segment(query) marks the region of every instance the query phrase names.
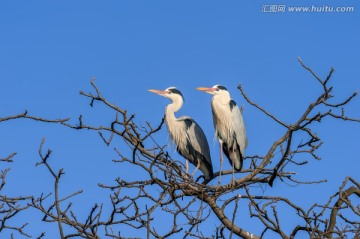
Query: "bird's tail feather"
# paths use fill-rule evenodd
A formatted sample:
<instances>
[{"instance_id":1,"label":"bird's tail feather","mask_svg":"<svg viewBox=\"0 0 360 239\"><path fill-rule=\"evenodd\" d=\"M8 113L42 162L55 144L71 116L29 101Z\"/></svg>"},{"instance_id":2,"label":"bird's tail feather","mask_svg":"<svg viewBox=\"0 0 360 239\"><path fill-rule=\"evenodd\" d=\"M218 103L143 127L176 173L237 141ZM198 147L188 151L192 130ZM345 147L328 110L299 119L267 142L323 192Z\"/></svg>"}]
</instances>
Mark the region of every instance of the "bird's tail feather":
<instances>
[{"instance_id":1,"label":"bird's tail feather","mask_svg":"<svg viewBox=\"0 0 360 239\"><path fill-rule=\"evenodd\" d=\"M223 151L230 163L230 165L233 165L234 163L234 169L239 172L241 171L243 162L243 157L242 155L239 147L232 147L228 148L227 145L223 144Z\"/></svg>"}]
</instances>

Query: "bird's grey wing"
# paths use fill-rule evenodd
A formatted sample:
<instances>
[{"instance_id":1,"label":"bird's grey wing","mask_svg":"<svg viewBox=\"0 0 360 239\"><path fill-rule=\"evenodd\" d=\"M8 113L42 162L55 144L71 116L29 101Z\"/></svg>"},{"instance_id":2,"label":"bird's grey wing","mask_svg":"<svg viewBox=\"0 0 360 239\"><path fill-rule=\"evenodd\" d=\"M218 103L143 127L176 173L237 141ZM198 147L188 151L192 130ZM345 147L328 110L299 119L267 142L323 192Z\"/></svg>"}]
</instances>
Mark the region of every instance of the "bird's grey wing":
<instances>
[{"instance_id":1,"label":"bird's grey wing","mask_svg":"<svg viewBox=\"0 0 360 239\"><path fill-rule=\"evenodd\" d=\"M232 116L232 121L233 123L237 141L240 146L241 154L244 155L245 148L246 148L248 143L245 126L243 118L239 108L238 107L235 101L231 100L230 103L230 108Z\"/></svg>"},{"instance_id":2,"label":"bird's grey wing","mask_svg":"<svg viewBox=\"0 0 360 239\"><path fill-rule=\"evenodd\" d=\"M178 119L184 122L186 126L186 133L189 141L192 146L196 152L199 152L205 158L208 169L212 171L212 164L210 155L210 151L207 139L203 131L199 125L192 118L185 116L183 116Z\"/></svg>"}]
</instances>

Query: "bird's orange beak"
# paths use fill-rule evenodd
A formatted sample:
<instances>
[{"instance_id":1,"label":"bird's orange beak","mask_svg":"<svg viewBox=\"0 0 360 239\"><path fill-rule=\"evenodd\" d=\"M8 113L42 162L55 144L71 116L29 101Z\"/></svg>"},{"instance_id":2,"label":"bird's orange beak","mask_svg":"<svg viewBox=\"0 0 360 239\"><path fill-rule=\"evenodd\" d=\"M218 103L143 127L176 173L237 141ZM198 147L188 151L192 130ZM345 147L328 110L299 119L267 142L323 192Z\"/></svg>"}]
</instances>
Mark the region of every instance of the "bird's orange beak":
<instances>
[{"instance_id":1,"label":"bird's orange beak","mask_svg":"<svg viewBox=\"0 0 360 239\"><path fill-rule=\"evenodd\" d=\"M217 89L210 87L200 87L196 88L197 90L212 94L212 92L213 92Z\"/></svg>"},{"instance_id":2,"label":"bird's orange beak","mask_svg":"<svg viewBox=\"0 0 360 239\"><path fill-rule=\"evenodd\" d=\"M147 91L160 95L162 95L166 94L166 91L162 90L161 90L160 90L151 89Z\"/></svg>"}]
</instances>

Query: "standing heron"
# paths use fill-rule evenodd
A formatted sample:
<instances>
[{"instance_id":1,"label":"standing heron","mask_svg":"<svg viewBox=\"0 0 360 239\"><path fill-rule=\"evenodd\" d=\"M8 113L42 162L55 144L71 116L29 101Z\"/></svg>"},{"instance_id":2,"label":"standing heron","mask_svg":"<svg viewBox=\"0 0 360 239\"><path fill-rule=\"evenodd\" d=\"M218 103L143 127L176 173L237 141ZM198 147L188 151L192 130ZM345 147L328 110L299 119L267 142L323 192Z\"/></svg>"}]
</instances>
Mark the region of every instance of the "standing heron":
<instances>
[{"instance_id":1,"label":"standing heron","mask_svg":"<svg viewBox=\"0 0 360 239\"><path fill-rule=\"evenodd\" d=\"M191 118L186 115L176 119L175 112L179 111L183 104L183 97L180 91L174 87L170 87L164 90L149 90L149 91L169 99L172 101L165 109L165 117L167 128L173 142L175 142L177 152L186 159L186 173L188 173L188 160L196 166L196 168L192 174L193 177L195 173L200 168L204 176L206 182L213 178L213 170L208 142L204 133L200 126Z\"/></svg>"},{"instance_id":2,"label":"standing heron","mask_svg":"<svg viewBox=\"0 0 360 239\"><path fill-rule=\"evenodd\" d=\"M220 184L223 159L223 151L229 160L233 170L232 179L234 183L234 169L237 171L241 171L245 149L248 143L244 122L241 112L234 100L232 100L228 91L223 85L215 85L209 88L201 87L196 89L213 95L211 104L212 110L214 127L216 132L215 132L220 144L220 171L219 182Z\"/></svg>"}]
</instances>

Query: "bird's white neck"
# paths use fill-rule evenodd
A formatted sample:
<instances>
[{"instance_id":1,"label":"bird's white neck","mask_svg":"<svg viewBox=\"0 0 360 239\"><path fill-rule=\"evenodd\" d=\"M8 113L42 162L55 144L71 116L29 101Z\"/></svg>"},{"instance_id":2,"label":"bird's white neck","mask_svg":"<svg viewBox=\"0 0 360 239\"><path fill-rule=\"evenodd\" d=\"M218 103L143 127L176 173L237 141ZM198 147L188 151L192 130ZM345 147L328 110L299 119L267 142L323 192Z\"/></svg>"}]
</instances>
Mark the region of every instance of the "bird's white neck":
<instances>
[{"instance_id":1,"label":"bird's white neck","mask_svg":"<svg viewBox=\"0 0 360 239\"><path fill-rule=\"evenodd\" d=\"M230 102L231 98L229 92L225 91L220 94L214 95L214 100L215 100L219 102L223 105L228 104Z\"/></svg>"},{"instance_id":2,"label":"bird's white neck","mask_svg":"<svg viewBox=\"0 0 360 239\"><path fill-rule=\"evenodd\" d=\"M179 111L183 104L183 100L180 98L174 98L176 99L172 99L172 103L167 106L165 110L166 119L169 120L176 120L177 118L175 116L175 112Z\"/></svg>"},{"instance_id":3,"label":"bird's white neck","mask_svg":"<svg viewBox=\"0 0 360 239\"><path fill-rule=\"evenodd\" d=\"M182 106L183 102L184 101L180 98L178 99L174 99L171 104L168 105L165 110L165 118L168 131L173 142L179 143L179 138L175 137L180 135L182 134L176 131L180 128L176 127L176 125L179 123L178 120L175 115L175 112L179 111Z\"/></svg>"}]
</instances>

